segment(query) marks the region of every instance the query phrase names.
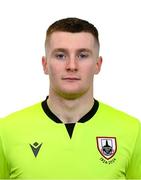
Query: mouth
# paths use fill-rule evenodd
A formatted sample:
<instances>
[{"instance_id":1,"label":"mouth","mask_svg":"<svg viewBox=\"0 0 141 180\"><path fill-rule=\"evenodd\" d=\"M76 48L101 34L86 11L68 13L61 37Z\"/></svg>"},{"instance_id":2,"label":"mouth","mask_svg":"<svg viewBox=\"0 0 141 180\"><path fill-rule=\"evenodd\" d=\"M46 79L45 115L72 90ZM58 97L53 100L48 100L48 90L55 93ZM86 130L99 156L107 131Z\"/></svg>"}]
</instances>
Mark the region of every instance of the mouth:
<instances>
[{"instance_id":1,"label":"mouth","mask_svg":"<svg viewBox=\"0 0 141 180\"><path fill-rule=\"evenodd\" d=\"M77 81L81 79L77 77L76 77L63 77L62 80L71 81Z\"/></svg>"}]
</instances>

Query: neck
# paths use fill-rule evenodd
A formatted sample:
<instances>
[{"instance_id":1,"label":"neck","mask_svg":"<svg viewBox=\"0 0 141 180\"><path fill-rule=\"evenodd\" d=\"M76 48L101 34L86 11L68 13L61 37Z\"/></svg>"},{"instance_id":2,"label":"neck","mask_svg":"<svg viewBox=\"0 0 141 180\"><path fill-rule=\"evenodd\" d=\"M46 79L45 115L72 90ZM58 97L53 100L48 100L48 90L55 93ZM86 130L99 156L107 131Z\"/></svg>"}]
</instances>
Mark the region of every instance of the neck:
<instances>
[{"instance_id":1,"label":"neck","mask_svg":"<svg viewBox=\"0 0 141 180\"><path fill-rule=\"evenodd\" d=\"M70 99L66 99L60 96L55 95L51 93L50 92L47 102L50 109L63 123L76 123L82 117L87 113L89 112L92 107L94 103L93 94L89 95L86 94L78 98L72 100Z\"/></svg>"}]
</instances>

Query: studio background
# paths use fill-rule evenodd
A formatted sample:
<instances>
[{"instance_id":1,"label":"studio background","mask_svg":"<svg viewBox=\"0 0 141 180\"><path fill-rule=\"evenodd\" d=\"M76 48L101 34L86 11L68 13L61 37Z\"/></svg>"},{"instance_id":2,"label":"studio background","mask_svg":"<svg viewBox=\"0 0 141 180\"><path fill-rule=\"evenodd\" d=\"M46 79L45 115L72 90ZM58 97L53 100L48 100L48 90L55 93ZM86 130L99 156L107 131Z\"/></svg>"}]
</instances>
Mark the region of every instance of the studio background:
<instances>
[{"instance_id":1,"label":"studio background","mask_svg":"<svg viewBox=\"0 0 141 180\"><path fill-rule=\"evenodd\" d=\"M64 0L53 0L49 1L45 0L0 0L0 118L10 113L31 105L37 102L44 100L48 92L49 83L48 80L48 76L44 75L41 63L41 57L45 54L44 47L44 43L46 30L49 25L60 18L71 17L78 17L89 21L95 25L98 28L101 47L100 54L103 58L103 63L101 71L99 75L95 76L94 89L94 94L95 98L112 106L136 117L141 120L141 94L140 96L141 88L140 84L141 74L141 23L140 19L141 15L140 6L140 0L89 0L85 1L75 0L68 1Z\"/></svg>"}]
</instances>

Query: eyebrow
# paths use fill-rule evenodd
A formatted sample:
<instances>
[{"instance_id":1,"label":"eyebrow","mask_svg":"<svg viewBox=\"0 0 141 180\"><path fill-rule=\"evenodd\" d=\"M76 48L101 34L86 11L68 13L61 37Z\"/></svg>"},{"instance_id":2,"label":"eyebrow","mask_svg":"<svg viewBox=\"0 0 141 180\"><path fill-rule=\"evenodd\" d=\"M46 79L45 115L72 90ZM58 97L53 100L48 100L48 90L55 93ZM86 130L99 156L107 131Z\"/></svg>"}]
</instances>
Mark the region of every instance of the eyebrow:
<instances>
[{"instance_id":1,"label":"eyebrow","mask_svg":"<svg viewBox=\"0 0 141 180\"><path fill-rule=\"evenodd\" d=\"M92 54L92 50L91 50L87 48L79 48L81 49L77 49L76 52L78 53L82 52L86 52ZM61 52L68 53L68 49L62 48L57 48L55 49L54 49L52 53Z\"/></svg>"},{"instance_id":2,"label":"eyebrow","mask_svg":"<svg viewBox=\"0 0 141 180\"><path fill-rule=\"evenodd\" d=\"M69 50L62 48L57 48L55 49L54 49L52 53L61 52L67 52Z\"/></svg>"},{"instance_id":3,"label":"eyebrow","mask_svg":"<svg viewBox=\"0 0 141 180\"><path fill-rule=\"evenodd\" d=\"M76 51L81 52L86 52L92 54L92 50L91 50L87 48L81 48Z\"/></svg>"}]
</instances>

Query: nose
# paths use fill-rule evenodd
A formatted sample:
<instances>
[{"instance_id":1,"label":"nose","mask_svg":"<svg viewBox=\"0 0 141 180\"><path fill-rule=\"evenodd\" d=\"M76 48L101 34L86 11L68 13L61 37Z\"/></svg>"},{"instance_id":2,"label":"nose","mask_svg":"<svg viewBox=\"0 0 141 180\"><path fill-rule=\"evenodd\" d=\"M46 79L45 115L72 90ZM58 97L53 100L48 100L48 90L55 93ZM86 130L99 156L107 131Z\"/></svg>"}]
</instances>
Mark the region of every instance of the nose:
<instances>
[{"instance_id":1,"label":"nose","mask_svg":"<svg viewBox=\"0 0 141 180\"><path fill-rule=\"evenodd\" d=\"M69 58L66 63L66 70L69 71L77 71L78 69L78 64L77 59L73 58Z\"/></svg>"}]
</instances>

